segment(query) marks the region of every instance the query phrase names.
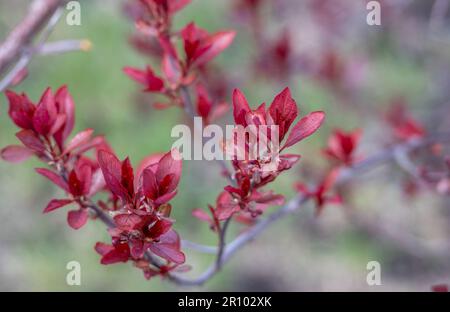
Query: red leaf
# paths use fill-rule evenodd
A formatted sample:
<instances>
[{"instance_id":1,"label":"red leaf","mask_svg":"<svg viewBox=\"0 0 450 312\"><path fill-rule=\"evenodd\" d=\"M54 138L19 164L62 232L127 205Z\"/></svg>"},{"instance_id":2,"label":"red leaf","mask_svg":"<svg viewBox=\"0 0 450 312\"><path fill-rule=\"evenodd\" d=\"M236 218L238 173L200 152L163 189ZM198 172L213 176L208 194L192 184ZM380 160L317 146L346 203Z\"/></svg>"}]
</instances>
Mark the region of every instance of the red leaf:
<instances>
[{"instance_id":1,"label":"red leaf","mask_svg":"<svg viewBox=\"0 0 450 312\"><path fill-rule=\"evenodd\" d=\"M128 157L122 162L121 171L121 183L127 191L130 196L134 196L134 175L132 166Z\"/></svg>"},{"instance_id":2,"label":"red leaf","mask_svg":"<svg viewBox=\"0 0 450 312\"><path fill-rule=\"evenodd\" d=\"M240 211L240 207L233 199L229 192L226 191L221 193L217 199L217 206L215 212L217 219L221 221L229 219L234 213L236 213Z\"/></svg>"},{"instance_id":3,"label":"red leaf","mask_svg":"<svg viewBox=\"0 0 450 312\"><path fill-rule=\"evenodd\" d=\"M72 154L76 155L80 155L86 152L91 149L95 148L100 149L104 149L105 145L107 145L107 144L104 137L102 136L97 136L81 144L77 147L75 151L72 151Z\"/></svg>"},{"instance_id":4,"label":"red leaf","mask_svg":"<svg viewBox=\"0 0 450 312\"><path fill-rule=\"evenodd\" d=\"M109 264L113 264L119 262L127 262L130 256L130 249L128 244L126 243L120 243L116 245L114 245L112 250L111 250L105 254L103 256L101 260L101 264L107 265ZM96 250L100 253L106 251L106 246L96 246Z\"/></svg>"},{"instance_id":5,"label":"red leaf","mask_svg":"<svg viewBox=\"0 0 450 312\"><path fill-rule=\"evenodd\" d=\"M32 130L23 130L17 133L16 132L16 137L28 148L34 151L38 152L42 152L46 149L44 145L41 141L35 134Z\"/></svg>"},{"instance_id":6,"label":"red leaf","mask_svg":"<svg viewBox=\"0 0 450 312\"><path fill-rule=\"evenodd\" d=\"M210 215L203 210L198 208L192 210L192 215L196 218L202 221L205 221L209 223L212 223L213 221Z\"/></svg>"},{"instance_id":7,"label":"red leaf","mask_svg":"<svg viewBox=\"0 0 450 312\"><path fill-rule=\"evenodd\" d=\"M203 85L199 84L198 84L196 88L197 94L197 110L199 114L202 118L207 119L211 111L212 105L212 103L208 96L208 95L207 91Z\"/></svg>"},{"instance_id":8,"label":"red leaf","mask_svg":"<svg viewBox=\"0 0 450 312\"><path fill-rule=\"evenodd\" d=\"M292 99L291 94L289 88L285 88L282 92L275 97L272 103L269 108L269 113L273 120L275 125L279 125L279 141L282 141L292 123L296 118L298 113L297 110L297 105L294 99Z\"/></svg>"},{"instance_id":9,"label":"red leaf","mask_svg":"<svg viewBox=\"0 0 450 312\"><path fill-rule=\"evenodd\" d=\"M57 108L59 113L65 115L65 122L64 127L59 130L54 136L59 146L62 147L63 142L65 141L72 131L74 126L75 116L75 107L74 102L72 97L68 91L67 86L61 86L57 91L55 95L55 100Z\"/></svg>"},{"instance_id":10,"label":"red leaf","mask_svg":"<svg viewBox=\"0 0 450 312\"><path fill-rule=\"evenodd\" d=\"M103 256L104 255L114 250L114 246L106 244L101 242L97 242L95 246L95 248L96 252Z\"/></svg>"},{"instance_id":11,"label":"red leaf","mask_svg":"<svg viewBox=\"0 0 450 312\"><path fill-rule=\"evenodd\" d=\"M64 155L70 152L80 146L88 142L90 139L93 133L93 129L87 129L85 130L80 132L73 137L67 146L64 151Z\"/></svg>"},{"instance_id":12,"label":"red leaf","mask_svg":"<svg viewBox=\"0 0 450 312\"><path fill-rule=\"evenodd\" d=\"M159 243L154 243L149 246L150 250L157 255L169 261L179 264L185 263L185 257L184 253L180 251L180 240L178 235L173 229L168 232L160 237Z\"/></svg>"},{"instance_id":13,"label":"red leaf","mask_svg":"<svg viewBox=\"0 0 450 312\"><path fill-rule=\"evenodd\" d=\"M361 129L357 129L351 132L347 133L339 129L335 129L333 133L328 140L328 144L327 148L323 150L324 154L329 157L337 160L341 162L346 165L351 165L354 161L354 153L357 147L361 137L362 133Z\"/></svg>"},{"instance_id":14,"label":"red leaf","mask_svg":"<svg viewBox=\"0 0 450 312\"><path fill-rule=\"evenodd\" d=\"M58 114L49 132L49 135L53 135L59 131L64 126L66 119L66 115L64 114Z\"/></svg>"},{"instance_id":15,"label":"red leaf","mask_svg":"<svg viewBox=\"0 0 450 312\"><path fill-rule=\"evenodd\" d=\"M47 213L63 207L73 202L73 200L67 199L54 199L50 201L44 210L43 213Z\"/></svg>"},{"instance_id":16,"label":"red leaf","mask_svg":"<svg viewBox=\"0 0 450 312\"><path fill-rule=\"evenodd\" d=\"M123 230L132 230L142 220L138 215L134 214L119 214L114 217L114 220L117 226L118 227Z\"/></svg>"},{"instance_id":17,"label":"red leaf","mask_svg":"<svg viewBox=\"0 0 450 312\"><path fill-rule=\"evenodd\" d=\"M72 195L76 197L81 196L83 193L83 187L82 183L78 177L75 171L73 169L69 175L68 183L69 185L69 190Z\"/></svg>"},{"instance_id":18,"label":"red leaf","mask_svg":"<svg viewBox=\"0 0 450 312\"><path fill-rule=\"evenodd\" d=\"M90 189L88 195L88 197L91 197L101 190L105 185L105 182L101 169L97 169L92 175Z\"/></svg>"},{"instance_id":19,"label":"red leaf","mask_svg":"<svg viewBox=\"0 0 450 312\"><path fill-rule=\"evenodd\" d=\"M232 42L234 38L236 33L233 31L222 31L224 32L219 32L207 38L203 44L202 42L202 47L198 50L194 58L195 59L193 63L194 66L200 66L210 61L218 55L229 46Z\"/></svg>"},{"instance_id":20,"label":"red leaf","mask_svg":"<svg viewBox=\"0 0 450 312\"><path fill-rule=\"evenodd\" d=\"M129 67L125 67L123 70L129 77L141 84L145 86L145 91L152 92L161 91L164 87L164 81L160 77L156 76L151 68L147 67L146 71L135 68Z\"/></svg>"},{"instance_id":21,"label":"red leaf","mask_svg":"<svg viewBox=\"0 0 450 312\"><path fill-rule=\"evenodd\" d=\"M26 160L33 155L33 152L29 149L22 146L12 145L11 145L2 149L0 153L2 158L6 161L14 163L18 163L22 162Z\"/></svg>"},{"instance_id":22,"label":"red leaf","mask_svg":"<svg viewBox=\"0 0 450 312\"><path fill-rule=\"evenodd\" d=\"M12 91L7 90L5 93L8 99L9 103L9 113L8 111L10 117L17 126L24 129L32 129L32 121L33 115L35 111L35 106L29 100L25 95L21 95L17 94Z\"/></svg>"},{"instance_id":23,"label":"red leaf","mask_svg":"<svg viewBox=\"0 0 450 312\"><path fill-rule=\"evenodd\" d=\"M36 172L50 180L50 181L58 186L67 192L69 192L69 189L67 184L61 176L50 170L45 168L35 168Z\"/></svg>"},{"instance_id":24,"label":"red leaf","mask_svg":"<svg viewBox=\"0 0 450 312\"><path fill-rule=\"evenodd\" d=\"M293 145L311 135L320 127L324 120L325 114L320 111L316 111L318 112L313 112L304 117L294 126L289 135L287 139L285 144L282 149L284 149Z\"/></svg>"},{"instance_id":25,"label":"red leaf","mask_svg":"<svg viewBox=\"0 0 450 312\"><path fill-rule=\"evenodd\" d=\"M123 69L124 73L137 82L143 84L143 85L147 85L147 75L146 71L137 68L129 67L124 67Z\"/></svg>"},{"instance_id":26,"label":"red leaf","mask_svg":"<svg viewBox=\"0 0 450 312\"><path fill-rule=\"evenodd\" d=\"M130 250L130 254L132 258L137 259L141 258L148 247L148 244L146 243L144 244L142 240L137 239L133 239L131 240L130 241L130 246L131 246Z\"/></svg>"},{"instance_id":27,"label":"red leaf","mask_svg":"<svg viewBox=\"0 0 450 312\"><path fill-rule=\"evenodd\" d=\"M233 111L234 119L236 124L245 126L246 124L245 118L247 114L251 112L251 110L247 101L244 94L238 89L233 90Z\"/></svg>"},{"instance_id":28,"label":"red leaf","mask_svg":"<svg viewBox=\"0 0 450 312\"><path fill-rule=\"evenodd\" d=\"M91 187L92 177L92 164L87 161L86 158L80 158L77 163L75 169L76 174L80 182L80 189L81 195L87 195L89 192Z\"/></svg>"},{"instance_id":29,"label":"red leaf","mask_svg":"<svg viewBox=\"0 0 450 312\"><path fill-rule=\"evenodd\" d=\"M177 149L174 149L164 155L159 161L157 170L155 174L158 185L161 187L161 183L166 179L167 182L167 176L170 176L169 184L165 188L165 193L169 193L175 190L180 180L182 168L182 163L181 156Z\"/></svg>"},{"instance_id":30,"label":"red leaf","mask_svg":"<svg viewBox=\"0 0 450 312\"><path fill-rule=\"evenodd\" d=\"M128 201L129 199L127 191L121 183L122 179L122 165L115 155L106 151L102 150L98 152L98 161L103 173L106 185L107 185L111 192L120 198L124 201Z\"/></svg>"},{"instance_id":31,"label":"red leaf","mask_svg":"<svg viewBox=\"0 0 450 312\"><path fill-rule=\"evenodd\" d=\"M140 181L142 177L143 171L146 169L151 169L155 174L157 169L159 160L165 155L162 153L156 153L148 156L143 159L139 164L136 171L135 180L135 185L138 186L142 186Z\"/></svg>"},{"instance_id":32,"label":"red leaf","mask_svg":"<svg viewBox=\"0 0 450 312\"><path fill-rule=\"evenodd\" d=\"M166 219L163 219L156 221L153 226L152 225L145 236L149 237L153 239L159 239L159 238L170 230L172 226L172 221L170 221Z\"/></svg>"},{"instance_id":33,"label":"red leaf","mask_svg":"<svg viewBox=\"0 0 450 312\"><path fill-rule=\"evenodd\" d=\"M47 88L40 100L35 112L33 116L33 127L39 134L46 135L50 132L52 126L56 118L57 112L56 110L55 99L50 88Z\"/></svg>"},{"instance_id":34,"label":"red leaf","mask_svg":"<svg viewBox=\"0 0 450 312\"><path fill-rule=\"evenodd\" d=\"M174 191L169 193L167 193L163 195L158 197L155 201L155 205L162 205L169 202L172 199L176 196L177 192L177 190Z\"/></svg>"},{"instance_id":35,"label":"red leaf","mask_svg":"<svg viewBox=\"0 0 450 312\"><path fill-rule=\"evenodd\" d=\"M194 58L196 53L198 52L201 41L208 37L208 33L204 30L196 26L195 23L192 22L187 25L181 30L181 35L183 39L184 47L187 62L190 66Z\"/></svg>"},{"instance_id":36,"label":"red leaf","mask_svg":"<svg viewBox=\"0 0 450 312\"><path fill-rule=\"evenodd\" d=\"M158 196L158 186L155 175L151 169L145 169L142 176L142 189L145 196L150 199L155 200Z\"/></svg>"},{"instance_id":37,"label":"red leaf","mask_svg":"<svg viewBox=\"0 0 450 312\"><path fill-rule=\"evenodd\" d=\"M68 224L74 229L78 229L85 225L88 219L88 213L86 209L81 209L77 210L69 211L67 216Z\"/></svg>"}]
</instances>

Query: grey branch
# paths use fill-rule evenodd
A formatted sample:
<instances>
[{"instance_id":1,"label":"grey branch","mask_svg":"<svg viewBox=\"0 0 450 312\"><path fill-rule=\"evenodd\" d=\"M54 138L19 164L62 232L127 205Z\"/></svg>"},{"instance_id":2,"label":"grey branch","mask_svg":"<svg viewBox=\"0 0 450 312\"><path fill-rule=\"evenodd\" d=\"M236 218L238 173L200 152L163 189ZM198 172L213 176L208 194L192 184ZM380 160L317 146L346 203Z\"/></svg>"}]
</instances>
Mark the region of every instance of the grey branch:
<instances>
[{"instance_id":1,"label":"grey branch","mask_svg":"<svg viewBox=\"0 0 450 312\"><path fill-rule=\"evenodd\" d=\"M248 243L254 239L267 228L272 224L285 216L290 214L296 211L310 199L303 195L297 195L286 204L254 225L253 227L238 236L224 248L221 259L212 264L201 274L196 278L191 279L180 275L173 274L169 276L170 280L180 285L193 286L199 286L203 284L219 272L221 266L232 258L235 253ZM337 185L341 185L358 176L362 173L384 164L394 161L399 152L409 152L421 147L440 141L450 141L450 136L447 134L438 134L425 139L414 140L388 148L372 156L352 167L341 171L336 183ZM183 241L183 246L202 252L210 253L214 253L218 252L218 247L205 246L185 241Z\"/></svg>"},{"instance_id":2,"label":"grey branch","mask_svg":"<svg viewBox=\"0 0 450 312\"><path fill-rule=\"evenodd\" d=\"M0 47L0 73L4 72L13 62L19 58L22 53L24 48L30 45L33 39L46 24L49 19L51 18L58 8L64 1L58 0L34 0L30 6L27 14L23 20L14 28Z\"/></svg>"},{"instance_id":3,"label":"grey branch","mask_svg":"<svg viewBox=\"0 0 450 312\"><path fill-rule=\"evenodd\" d=\"M91 45L89 41L85 40L66 40L49 43L46 43L50 35L63 13L62 5L67 1L64 0L34 0L31 4L29 8L28 14L24 17L23 21L16 26L0 46L0 75L4 75L0 82L0 92L2 92L11 85L17 75L28 66L35 54L46 55L58 53L63 53L78 50L89 50ZM33 41L39 34L40 37L35 44Z\"/></svg>"}]
</instances>

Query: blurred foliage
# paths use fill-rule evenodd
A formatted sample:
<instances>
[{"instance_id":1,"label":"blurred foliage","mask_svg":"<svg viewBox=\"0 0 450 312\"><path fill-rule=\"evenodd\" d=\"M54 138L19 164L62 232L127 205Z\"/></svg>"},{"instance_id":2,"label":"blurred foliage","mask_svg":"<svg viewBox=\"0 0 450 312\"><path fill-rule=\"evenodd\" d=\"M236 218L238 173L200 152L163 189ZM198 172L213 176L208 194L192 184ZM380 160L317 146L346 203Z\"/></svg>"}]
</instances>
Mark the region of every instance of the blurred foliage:
<instances>
[{"instance_id":1,"label":"blurred foliage","mask_svg":"<svg viewBox=\"0 0 450 312\"><path fill-rule=\"evenodd\" d=\"M122 66L143 66L148 60L134 52L127 42L127 36L133 32L133 24L122 15L120 1L85 1L82 5L82 26L67 26L62 19L50 40L69 38L86 38L93 42L93 49L87 53L75 52L62 55L35 58L29 68L29 77L16 90L27 92L35 102L47 85L56 88L66 83L76 102L76 131L92 126L97 134L104 134L121 159L129 154L134 165L151 153L168 150L173 141L169 134L173 125L182 122L181 112L176 109L153 111L148 104L136 104L138 87L122 73ZM14 166L0 161L0 290L119 291L149 291L178 290L172 285L158 280L146 281L140 272L127 265L102 266L93 248L95 242L109 239L104 228L93 221L79 231L71 230L66 224L64 210L43 216L41 211L50 198L62 196L52 185L34 173L33 168L41 165L33 159L22 166ZM372 259L396 260L374 242L345 227L343 218L336 207L327 207L327 213L320 219L313 219L313 207L307 206L299 213L279 222L241 252L215 277L200 290L278 290L365 289L365 264ZM178 196L173 200L175 228L187 239L206 244L216 244L216 238L205 225L191 217L191 210L214 202L216 195L226 183L219 178L215 163L185 162ZM367 106L378 107L384 105L392 94L406 94L414 106L423 101L427 77L417 64L391 51L388 44L371 54L373 71L368 90L363 90L361 96ZM304 156L298 167L306 163L319 163L317 155L332 128L343 124L348 129L361 125L359 112L342 114L332 93L309 77L299 74L292 78L291 89L302 113L318 109L326 110L328 120L323 130L293 150ZM235 28L226 13L228 9L227 1L194 0L185 10L177 15L175 29L193 20L200 26L212 31L225 28ZM237 40L216 62L235 74L252 59L250 35L238 29ZM257 81L245 81L240 86L254 105L270 99L284 87L261 78ZM4 37L8 31L22 16L27 0L13 4L2 1L0 5L0 38ZM15 128L7 117L7 102L2 95L0 109L0 146L15 143ZM364 205L384 192L391 198L399 198L399 194L386 186L368 184L360 194ZM72 260L80 261L82 269L82 287L71 287L66 284L66 263ZM276 180L273 188L289 198L293 195L292 183L300 176L298 168ZM188 261L194 268L192 274L197 274L210 263L212 257L188 251ZM387 277L392 283L384 289L408 289L408 280ZM237 226L229 234L230 238L242 229ZM348 57L353 57L350 49Z\"/></svg>"}]
</instances>

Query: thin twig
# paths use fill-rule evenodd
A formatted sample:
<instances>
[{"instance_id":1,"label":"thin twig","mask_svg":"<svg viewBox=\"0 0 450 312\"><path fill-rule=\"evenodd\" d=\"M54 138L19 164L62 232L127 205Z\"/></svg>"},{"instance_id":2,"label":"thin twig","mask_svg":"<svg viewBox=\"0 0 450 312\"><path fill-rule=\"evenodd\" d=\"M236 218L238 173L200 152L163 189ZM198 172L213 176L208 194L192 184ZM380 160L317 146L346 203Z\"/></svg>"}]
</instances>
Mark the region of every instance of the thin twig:
<instances>
[{"instance_id":1,"label":"thin twig","mask_svg":"<svg viewBox=\"0 0 450 312\"><path fill-rule=\"evenodd\" d=\"M219 245L217 255L216 264L217 270L220 270L223 262L223 256L226 244L226 235L230 222L233 218L228 218L223 224L220 230L219 235Z\"/></svg>"},{"instance_id":2,"label":"thin twig","mask_svg":"<svg viewBox=\"0 0 450 312\"><path fill-rule=\"evenodd\" d=\"M60 54L75 51L87 51L91 49L92 43L88 40L84 39L80 40L75 39L71 40L64 40L52 42L47 43L37 49L37 53L40 55L45 55Z\"/></svg>"},{"instance_id":3,"label":"thin twig","mask_svg":"<svg viewBox=\"0 0 450 312\"><path fill-rule=\"evenodd\" d=\"M88 209L89 208L95 212L97 218L103 222L108 228L112 228L116 227L116 226L113 219L104 211L99 207L92 203L93 204L88 205Z\"/></svg>"}]
</instances>

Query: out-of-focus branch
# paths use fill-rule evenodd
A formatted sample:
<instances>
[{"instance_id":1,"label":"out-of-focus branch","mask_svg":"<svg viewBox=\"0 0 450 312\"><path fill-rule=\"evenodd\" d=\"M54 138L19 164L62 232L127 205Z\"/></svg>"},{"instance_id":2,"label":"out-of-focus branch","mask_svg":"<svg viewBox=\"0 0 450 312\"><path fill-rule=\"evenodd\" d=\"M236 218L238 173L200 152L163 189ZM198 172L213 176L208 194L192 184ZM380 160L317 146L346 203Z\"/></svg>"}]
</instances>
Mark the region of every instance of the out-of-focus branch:
<instances>
[{"instance_id":1,"label":"out-of-focus branch","mask_svg":"<svg viewBox=\"0 0 450 312\"><path fill-rule=\"evenodd\" d=\"M56 24L59 20L62 14L61 9L57 9L51 17L42 33L43 33L39 43L34 48L30 46L23 46L20 58L13 68L5 76L0 82L0 92L4 91L12 82L19 73L24 69L25 69L31 60L35 52L41 48L47 40Z\"/></svg>"},{"instance_id":2,"label":"out-of-focus branch","mask_svg":"<svg viewBox=\"0 0 450 312\"><path fill-rule=\"evenodd\" d=\"M89 40L85 39L78 40L74 39L75 40L64 40L52 42L48 42L37 49L37 53L40 55L48 55L65 53L73 51L86 51L91 50L92 44Z\"/></svg>"},{"instance_id":3,"label":"out-of-focus branch","mask_svg":"<svg viewBox=\"0 0 450 312\"><path fill-rule=\"evenodd\" d=\"M63 13L62 5L67 1L63 0L34 0L30 6L29 11L22 22L12 31L0 47L0 76L4 75L0 82L0 92L2 92L12 84L15 79L28 65L35 54L44 55L56 54L79 50L86 51L90 49L91 43L87 40L64 40L50 43L46 43L50 35ZM33 40L40 34L39 42L33 43Z\"/></svg>"},{"instance_id":4,"label":"out-of-focus branch","mask_svg":"<svg viewBox=\"0 0 450 312\"><path fill-rule=\"evenodd\" d=\"M399 150L409 152L421 147L426 146L435 142L450 141L450 134L439 134L430 136L425 139L412 140L408 142L396 145L388 148L372 156L352 167L341 171L339 177L337 178L336 185L341 185L359 176L361 173L390 162L394 160ZM233 241L226 245L222 253L220 265L222 265L226 262L240 249L255 238L273 223L297 210L305 203L309 200L309 197L302 195L297 195L286 204L257 223L244 233L236 237ZM180 285L193 286L198 286L203 284L215 275L220 269L216 262L196 278L191 279L178 275L173 274L169 276L170 280ZM184 246L200 251L204 251L208 253L217 252L219 248L194 244L184 241Z\"/></svg>"},{"instance_id":5,"label":"out-of-focus branch","mask_svg":"<svg viewBox=\"0 0 450 312\"><path fill-rule=\"evenodd\" d=\"M232 219L233 218L228 218L223 224L223 225L219 232L219 243L217 255L216 263L217 271L218 269L219 271L222 266L223 261L223 257L226 245L226 236L227 230Z\"/></svg>"},{"instance_id":6,"label":"out-of-focus branch","mask_svg":"<svg viewBox=\"0 0 450 312\"><path fill-rule=\"evenodd\" d=\"M16 26L1 45L0 48L0 73L4 72L14 61L18 59L23 52L24 48L28 47L31 43L33 39L40 31L51 17L64 2L61 0L34 0L30 6L27 14L23 20Z\"/></svg>"},{"instance_id":7,"label":"out-of-focus branch","mask_svg":"<svg viewBox=\"0 0 450 312\"><path fill-rule=\"evenodd\" d=\"M431 32L436 31L436 30L441 28L444 22L446 14L447 14L450 6L450 1L448 0L435 0L434 4L433 4L430 16L429 25L429 29Z\"/></svg>"},{"instance_id":8,"label":"out-of-focus branch","mask_svg":"<svg viewBox=\"0 0 450 312\"><path fill-rule=\"evenodd\" d=\"M448 250L448 246L442 243L438 243L441 248L427 248L424 240L418 236L405 232L392 224L388 225L380 220L373 220L349 210L347 216L349 221L359 232L364 233L369 237L378 243L381 243L394 248L399 251L416 259L425 259L442 260L442 262L448 262L450 255L450 251Z\"/></svg>"}]
</instances>

